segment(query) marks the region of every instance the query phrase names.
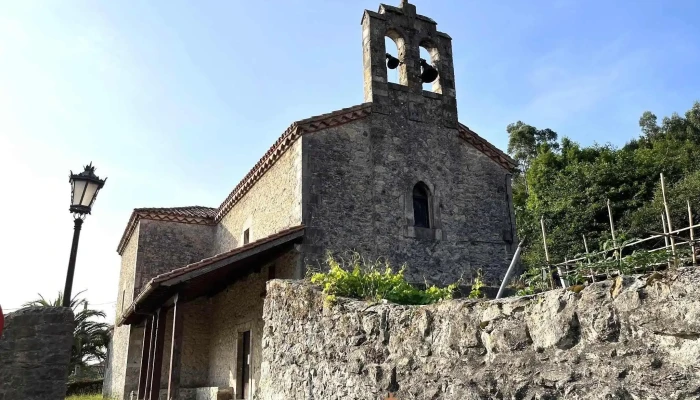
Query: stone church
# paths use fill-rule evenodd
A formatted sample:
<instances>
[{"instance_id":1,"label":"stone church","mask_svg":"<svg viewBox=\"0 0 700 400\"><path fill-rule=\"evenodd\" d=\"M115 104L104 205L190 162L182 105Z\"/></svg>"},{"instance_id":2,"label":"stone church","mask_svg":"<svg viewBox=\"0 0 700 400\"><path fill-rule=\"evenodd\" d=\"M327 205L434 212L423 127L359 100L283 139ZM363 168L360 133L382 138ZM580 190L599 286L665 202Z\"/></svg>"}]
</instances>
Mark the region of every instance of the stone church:
<instances>
[{"instance_id":1,"label":"stone church","mask_svg":"<svg viewBox=\"0 0 700 400\"><path fill-rule=\"evenodd\" d=\"M451 36L437 30L436 21L416 13L416 7L404 0L399 7L380 4L379 12L365 11L361 19L364 74L364 103L292 123L218 207L137 208L133 211L117 249L122 259L115 324L104 385L104 395L120 399L228 399L253 399L265 361L261 359L263 323L262 314L268 279L298 279L304 277L308 267L322 267L327 250L339 254L354 250L369 258L384 257L396 266L407 263L407 279L419 283L451 283L482 269L487 280L501 280L514 250L515 223L511 195L511 175L516 162L458 120ZM398 83L388 82L388 67L398 69ZM396 42L396 48L385 49L386 36ZM420 47L430 53L430 60L420 60ZM432 80L432 91L423 90L423 83Z\"/></svg>"}]
</instances>

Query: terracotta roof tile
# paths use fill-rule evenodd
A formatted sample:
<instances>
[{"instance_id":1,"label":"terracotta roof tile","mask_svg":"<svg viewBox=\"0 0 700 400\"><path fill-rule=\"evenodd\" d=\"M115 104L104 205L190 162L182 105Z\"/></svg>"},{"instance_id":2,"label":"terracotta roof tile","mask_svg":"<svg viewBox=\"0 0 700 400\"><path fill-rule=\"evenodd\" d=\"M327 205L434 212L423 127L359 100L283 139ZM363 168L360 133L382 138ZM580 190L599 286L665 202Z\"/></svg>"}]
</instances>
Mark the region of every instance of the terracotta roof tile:
<instances>
[{"instance_id":1,"label":"terracotta roof tile","mask_svg":"<svg viewBox=\"0 0 700 400\"><path fill-rule=\"evenodd\" d=\"M119 320L117 326L123 325L125 321L130 319L139 305L143 305L152 295L158 291L162 283L174 278L179 277L206 267L211 265L217 262L255 248L296 233L300 233L300 235L290 237L290 241L303 235L304 225L298 225L277 232L273 234L242 246L187 265L159 275L150 280L127 308Z\"/></svg>"},{"instance_id":2,"label":"terracotta roof tile","mask_svg":"<svg viewBox=\"0 0 700 400\"><path fill-rule=\"evenodd\" d=\"M214 220L215 208L196 206L188 206L186 207L158 208L137 208L133 211L129 221L124 231L117 249L117 252L121 255L136 227L138 223L141 219L160 221L175 222L202 225L214 225Z\"/></svg>"},{"instance_id":3,"label":"terracotta roof tile","mask_svg":"<svg viewBox=\"0 0 700 400\"><path fill-rule=\"evenodd\" d=\"M161 215L167 215L187 217L209 218L213 218L217 209L215 208L199 206L188 206L186 207L156 208L139 208L135 209L136 212L145 213L155 213Z\"/></svg>"},{"instance_id":4,"label":"terracotta roof tile","mask_svg":"<svg viewBox=\"0 0 700 400\"><path fill-rule=\"evenodd\" d=\"M364 103L359 105L312 117L292 123L279 138L231 192L219 207L215 216L215 221L221 220L228 212L263 175L266 171L270 169L286 150L292 146L301 135L316 132L331 127L342 125L358 119L361 119L371 114L371 103Z\"/></svg>"},{"instance_id":5,"label":"terracotta roof tile","mask_svg":"<svg viewBox=\"0 0 700 400\"><path fill-rule=\"evenodd\" d=\"M297 140L302 135L345 124L366 117L372 113L372 103L364 103L359 105L312 117L292 123L263 156L236 186L218 208L213 208L197 206L166 208L139 208L134 210L120 241L117 252L122 253L139 220L144 219L207 225L211 225L221 220L230 210ZM460 137L509 171L515 170L517 164L514 160L480 136L464 125L459 124L458 129Z\"/></svg>"},{"instance_id":6,"label":"terracotta roof tile","mask_svg":"<svg viewBox=\"0 0 700 400\"><path fill-rule=\"evenodd\" d=\"M485 139L477 134L466 126L460 123L458 126L460 137L487 156L499 164L508 171L514 171L517 166L517 162Z\"/></svg>"},{"instance_id":7,"label":"terracotta roof tile","mask_svg":"<svg viewBox=\"0 0 700 400\"><path fill-rule=\"evenodd\" d=\"M153 283L156 284L188 273L210 265L216 262L256 247L273 241L277 239L296 232L302 231L305 227L302 225L298 225L280 231L276 233L252 242L240 247L216 255L199 261L180 268L175 269L169 272L161 274L153 278L149 283Z\"/></svg>"}]
</instances>

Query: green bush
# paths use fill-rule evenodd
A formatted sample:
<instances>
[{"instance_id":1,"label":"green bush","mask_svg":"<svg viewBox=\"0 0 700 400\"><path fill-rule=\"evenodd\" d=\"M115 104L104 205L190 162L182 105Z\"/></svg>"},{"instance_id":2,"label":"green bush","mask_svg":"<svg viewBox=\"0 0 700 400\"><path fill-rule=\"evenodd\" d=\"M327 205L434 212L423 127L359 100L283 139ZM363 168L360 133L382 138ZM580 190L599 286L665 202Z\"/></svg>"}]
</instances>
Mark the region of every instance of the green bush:
<instances>
[{"instance_id":1,"label":"green bush","mask_svg":"<svg viewBox=\"0 0 700 400\"><path fill-rule=\"evenodd\" d=\"M405 265L395 273L389 263L380 261L369 262L364 260L359 254L353 253L349 259L339 261L329 253L326 262L329 272L320 272L312 274L311 282L322 286L327 302L334 303L338 296L347 297L376 302L384 299L398 304L411 305L421 305L434 303L446 299L450 299L459 282L442 288L433 285L424 290L419 289L407 282L404 277Z\"/></svg>"}]
</instances>

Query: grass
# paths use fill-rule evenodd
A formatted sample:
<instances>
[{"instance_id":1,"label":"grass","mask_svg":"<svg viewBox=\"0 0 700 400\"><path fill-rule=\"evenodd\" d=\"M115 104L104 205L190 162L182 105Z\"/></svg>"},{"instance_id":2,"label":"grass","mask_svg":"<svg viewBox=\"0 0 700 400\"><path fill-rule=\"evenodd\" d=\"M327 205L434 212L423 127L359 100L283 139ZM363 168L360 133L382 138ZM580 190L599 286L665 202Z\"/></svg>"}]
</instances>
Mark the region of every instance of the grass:
<instances>
[{"instance_id":1,"label":"grass","mask_svg":"<svg viewBox=\"0 0 700 400\"><path fill-rule=\"evenodd\" d=\"M67 400L103 400L102 395L100 394L96 394L92 395L84 395L70 396L65 399Z\"/></svg>"}]
</instances>

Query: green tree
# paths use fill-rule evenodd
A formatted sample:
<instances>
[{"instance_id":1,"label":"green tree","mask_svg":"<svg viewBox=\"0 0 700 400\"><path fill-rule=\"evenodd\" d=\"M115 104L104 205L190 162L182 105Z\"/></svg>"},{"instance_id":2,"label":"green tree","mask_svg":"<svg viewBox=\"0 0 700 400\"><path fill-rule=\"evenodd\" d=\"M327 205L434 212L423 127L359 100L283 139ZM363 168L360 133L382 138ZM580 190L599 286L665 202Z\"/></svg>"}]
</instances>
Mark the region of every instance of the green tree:
<instances>
[{"instance_id":1,"label":"green tree","mask_svg":"<svg viewBox=\"0 0 700 400\"><path fill-rule=\"evenodd\" d=\"M70 364L71 366L71 371L77 371L81 368L96 363L105 363L107 355L107 348L110 338L111 325L98 320L106 318L105 312L88 308L88 303L86 299L78 297L84 292L79 292L71 300L70 306L73 311L76 324L74 332L74 337ZM40 293L38 299L25 303L23 307L61 307L63 299L63 293L59 292L57 298L52 300L44 298Z\"/></svg>"},{"instance_id":2,"label":"green tree","mask_svg":"<svg viewBox=\"0 0 700 400\"><path fill-rule=\"evenodd\" d=\"M696 102L683 116L676 113L658 123L657 116L647 110L639 120L641 134L621 148L608 145L583 146L564 136L557 144L557 134L548 129L538 129L521 121L508 125L509 142L508 151L521 165L521 173L516 175L513 182L513 197L518 232L521 237L541 238L540 217L545 221L550 259L555 263L576 257L585 251L582 237L585 233L591 252L600 249L611 237L606 203L609 198L619 242L633 236L642 237L661 229L660 216L662 209L659 174L664 173L674 228L688 225L686 200L690 200L696 215L695 224L700 213L700 103ZM545 262L542 240L532 240L522 256L523 263L535 273Z\"/></svg>"},{"instance_id":3,"label":"green tree","mask_svg":"<svg viewBox=\"0 0 700 400\"><path fill-rule=\"evenodd\" d=\"M558 149L557 137L557 133L549 129L539 130L532 126L519 121L518 122L508 125L507 130L509 135L508 152L520 164L523 174L527 171L533 158L535 158L540 150L554 149Z\"/></svg>"}]
</instances>

